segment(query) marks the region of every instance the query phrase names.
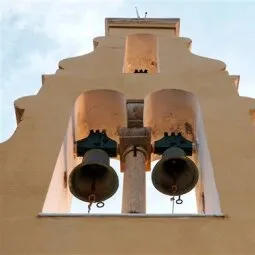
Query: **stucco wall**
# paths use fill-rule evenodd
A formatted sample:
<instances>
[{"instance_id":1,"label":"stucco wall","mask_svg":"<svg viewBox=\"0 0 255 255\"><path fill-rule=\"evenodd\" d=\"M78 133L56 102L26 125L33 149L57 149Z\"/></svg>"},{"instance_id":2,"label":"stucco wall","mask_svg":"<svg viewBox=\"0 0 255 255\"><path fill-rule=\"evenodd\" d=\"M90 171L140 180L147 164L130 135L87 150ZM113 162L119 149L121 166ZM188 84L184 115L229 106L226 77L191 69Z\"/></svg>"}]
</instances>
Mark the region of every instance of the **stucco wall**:
<instances>
[{"instance_id":1,"label":"stucco wall","mask_svg":"<svg viewBox=\"0 0 255 255\"><path fill-rule=\"evenodd\" d=\"M255 142L254 129L248 113L249 104L238 95L232 79L225 70L225 63L194 55L190 52L185 38L171 37L166 38L161 36L158 41L160 68L160 74L122 74L124 50L124 39L116 33L114 39L120 47L110 47L114 37L105 38L104 46L98 47L94 53L61 61L62 70L53 75L45 75L42 87L37 95L16 101L16 108L25 110L17 129L12 137L0 145L0 254L6 255L15 254L43 255L122 254L255 254L255 206L253 202L255 194L254 178ZM205 133L222 212L229 216L223 219L218 217L189 218L153 217L142 218L136 217L129 218L117 217L82 217L78 218L58 217L36 217L42 210L45 199L61 147L64 141L75 101L84 91L106 89L122 92L127 99L142 99L151 92L166 89L180 89L193 93L200 104Z\"/></svg>"}]
</instances>

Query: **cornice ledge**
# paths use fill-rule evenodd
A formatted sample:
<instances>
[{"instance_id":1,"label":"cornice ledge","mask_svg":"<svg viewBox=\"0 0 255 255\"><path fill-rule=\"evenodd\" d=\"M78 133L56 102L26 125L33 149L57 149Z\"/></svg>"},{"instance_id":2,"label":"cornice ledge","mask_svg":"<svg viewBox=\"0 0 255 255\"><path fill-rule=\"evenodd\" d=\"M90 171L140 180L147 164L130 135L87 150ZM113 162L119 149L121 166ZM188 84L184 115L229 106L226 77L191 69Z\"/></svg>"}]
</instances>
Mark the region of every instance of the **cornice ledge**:
<instances>
[{"instance_id":1,"label":"cornice ledge","mask_svg":"<svg viewBox=\"0 0 255 255\"><path fill-rule=\"evenodd\" d=\"M175 31L176 36L179 36L180 23L180 19L178 18L106 18L105 21L105 34L107 35L110 28L137 28L158 29L171 29L175 30Z\"/></svg>"}]
</instances>

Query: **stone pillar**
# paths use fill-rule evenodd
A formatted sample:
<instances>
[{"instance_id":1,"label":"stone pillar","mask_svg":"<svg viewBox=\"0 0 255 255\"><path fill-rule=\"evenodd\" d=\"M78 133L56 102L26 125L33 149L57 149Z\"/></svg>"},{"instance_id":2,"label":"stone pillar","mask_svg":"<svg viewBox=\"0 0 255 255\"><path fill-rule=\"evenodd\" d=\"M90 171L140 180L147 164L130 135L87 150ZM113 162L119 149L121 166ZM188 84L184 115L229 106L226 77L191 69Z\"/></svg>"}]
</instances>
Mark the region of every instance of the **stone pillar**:
<instances>
[{"instance_id":1,"label":"stone pillar","mask_svg":"<svg viewBox=\"0 0 255 255\"><path fill-rule=\"evenodd\" d=\"M140 147L129 147L124 154L125 160L125 167L123 185L122 213L142 213L142 214L146 213L146 178L145 165L146 151Z\"/></svg>"}]
</instances>

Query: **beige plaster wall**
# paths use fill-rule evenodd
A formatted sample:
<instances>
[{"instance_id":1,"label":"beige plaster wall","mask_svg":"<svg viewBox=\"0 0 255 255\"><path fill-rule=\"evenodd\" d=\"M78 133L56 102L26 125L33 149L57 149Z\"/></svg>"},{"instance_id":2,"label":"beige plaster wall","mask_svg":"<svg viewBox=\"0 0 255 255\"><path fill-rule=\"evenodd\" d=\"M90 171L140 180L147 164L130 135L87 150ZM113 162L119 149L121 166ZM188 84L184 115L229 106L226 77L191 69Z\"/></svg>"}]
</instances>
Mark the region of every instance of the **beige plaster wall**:
<instances>
[{"instance_id":1,"label":"beige plaster wall","mask_svg":"<svg viewBox=\"0 0 255 255\"><path fill-rule=\"evenodd\" d=\"M249 115L252 121L253 125L255 125L255 99L253 98L245 97L241 97L243 102L246 106L248 110L247 114Z\"/></svg>"},{"instance_id":2,"label":"beige plaster wall","mask_svg":"<svg viewBox=\"0 0 255 255\"><path fill-rule=\"evenodd\" d=\"M161 38L159 40L160 74L121 74L122 70L124 47L111 47L112 38L105 40L104 46L96 48L95 52L76 58L61 61L63 70L59 70L56 75L46 75L42 87L37 95L24 99L24 102L16 102L16 107L25 110L17 129L13 136L0 146L0 254L9 255L41 255L122 254L245 254L255 254L254 238L255 234L255 206L253 202L255 194L254 178L255 142L254 129L248 113L248 103L237 95L232 79L225 70L225 63L192 54L187 46L187 38ZM194 93L200 105L205 137L200 138L207 144L220 203L221 211L229 217L224 219L215 217L201 218L184 218L154 217L142 218L137 217L127 218L115 217L89 218L47 217L37 218L42 209L56 163L64 141L75 101L84 91L106 89L122 92L125 98L134 99L142 99L151 92L166 89L179 89ZM125 42L115 33L115 39L120 45Z\"/></svg>"},{"instance_id":3,"label":"beige plaster wall","mask_svg":"<svg viewBox=\"0 0 255 255\"><path fill-rule=\"evenodd\" d=\"M68 213L70 210L72 196L69 190L67 183L67 178L72 170L76 164L74 153L74 134L73 130L74 126L73 118L70 118L67 131L58 156L53 172L50 184L42 210L43 213Z\"/></svg>"}]
</instances>

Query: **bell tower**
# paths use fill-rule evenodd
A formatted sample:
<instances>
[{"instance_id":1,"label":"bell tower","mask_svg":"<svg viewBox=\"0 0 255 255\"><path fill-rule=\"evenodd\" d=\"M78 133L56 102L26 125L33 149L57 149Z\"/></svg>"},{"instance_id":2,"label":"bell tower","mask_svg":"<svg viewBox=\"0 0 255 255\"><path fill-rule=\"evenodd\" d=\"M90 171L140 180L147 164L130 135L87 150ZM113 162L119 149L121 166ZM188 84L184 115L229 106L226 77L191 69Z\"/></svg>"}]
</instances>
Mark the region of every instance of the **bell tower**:
<instances>
[{"instance_id":1,"label":"bell tower","mask_svg":"<svg viewBox=\"0 0 255 255\"><path fill-rule=\"evenodd\" d=\"M254 238L255 234L255 190L254 179L255 147L254 124L255 100L237 95L239 76L229 74L223 62L196 55L191 52L191 40L179 36L180 19L151 19L105 18L105 36L94 38L94 52L77 57L61 60L56 74L42 75L42 86L37 95L17 99L14 104L17 120L17 129L10 139L0 145L0 255L46 255L61 254L68 255L89 254L202 254L255 254ZM162 195L173 197L177 203L181 203L183 195L195 188L198 214L170 214L154 215L146 213L145 172L151 172L151 184ZM70 214L71 198L75 196L89 205L89 210L95 203L99 208L120 189L117 170L109 164L110 158L120 159L120 170L123 174L122 209L118 214L103 215L87 214ZM151 162L155 160L159 160L152 170Z\"/></svg>"}]
</instances>

